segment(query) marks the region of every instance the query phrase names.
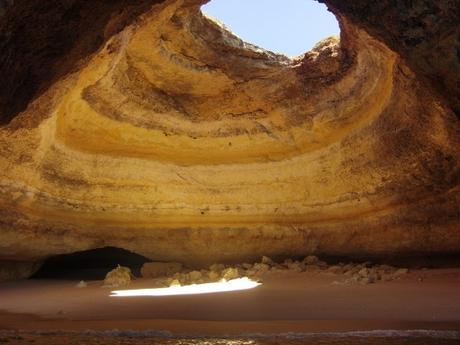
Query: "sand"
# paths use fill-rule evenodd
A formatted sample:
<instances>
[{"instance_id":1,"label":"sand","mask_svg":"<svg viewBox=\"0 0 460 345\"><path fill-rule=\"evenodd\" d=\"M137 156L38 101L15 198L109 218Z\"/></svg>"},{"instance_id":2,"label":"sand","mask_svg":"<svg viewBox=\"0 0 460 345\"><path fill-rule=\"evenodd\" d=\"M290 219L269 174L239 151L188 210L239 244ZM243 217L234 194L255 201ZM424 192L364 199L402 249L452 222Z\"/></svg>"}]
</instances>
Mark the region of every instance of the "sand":
<instances>
[{"instance_id":1,"label":"sand","mask_svg":"<svg viewBox=\"0 0 460 345\"><path fill-rule=\"evenodd\" d=\"M100 281L88 282L87 288L76 288L77 281L25 280L0 284L0 329L31 331L42 330L58 330L79 331L88 329L99 330L125 329L134 330L158 330L186 336L208 336L237 335L249 333L280 334L291 332L314 332L389 329L413 329L460 330L460 269L445 269L413 270L399 280L366 285L337 283L345 278L328 273L294 272L272 273L265 277L261 286L251 290L201 295L160 297L129 297L119 298L109 297L111 289L102 288ZM144 288L149 286L149 280L138 279L129 288Z\"/></svg>"}]
</instances>

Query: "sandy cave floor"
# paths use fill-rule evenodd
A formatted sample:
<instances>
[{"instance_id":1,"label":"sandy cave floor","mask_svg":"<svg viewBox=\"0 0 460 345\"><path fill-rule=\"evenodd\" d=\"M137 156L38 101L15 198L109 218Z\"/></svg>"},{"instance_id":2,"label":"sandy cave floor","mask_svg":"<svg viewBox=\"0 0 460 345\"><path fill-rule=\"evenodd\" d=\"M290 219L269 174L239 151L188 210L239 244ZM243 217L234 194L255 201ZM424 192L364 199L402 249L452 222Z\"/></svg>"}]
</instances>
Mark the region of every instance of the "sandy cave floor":
<instances>
[{"instance_id":1,"label":"sandy cave floor","mask_svg":"<svg viewBox=\"0 0 460 345\"><path fill-rule=\"evenodd\" d=\"M356 284L339 284L342 277L323 272L315 273L310 272L298 273L291 272L271 273L264 277L262 285L252 290L188 296L154 297L133 297L119 298L109 297L111 289L101 288L102 282L98 281L89 282L87 288L76 288L77 281L33 280L0 283L0 329L9 330L38 331L61 330L71 331L94 330L159 330L187 336L216 336L255 333L279 334L289 332L309 332L389 329L415 329L460 330L460 268L445 269L413 270L399 280L366 285ZM136 279L129 288L149 288L149 279Z\"/></svg>"}]
</instances>

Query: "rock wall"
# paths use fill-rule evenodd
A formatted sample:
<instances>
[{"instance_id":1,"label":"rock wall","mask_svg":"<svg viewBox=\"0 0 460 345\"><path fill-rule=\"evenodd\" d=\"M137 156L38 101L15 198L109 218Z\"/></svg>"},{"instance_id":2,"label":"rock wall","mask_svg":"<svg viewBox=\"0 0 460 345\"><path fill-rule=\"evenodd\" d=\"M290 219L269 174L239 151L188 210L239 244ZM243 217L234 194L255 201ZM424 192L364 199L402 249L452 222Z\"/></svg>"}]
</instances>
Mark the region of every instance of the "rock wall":
<instances>
[{"instance_id":1,"label":"rock wall","mask_svg":"<svg viewBox=\"0 0 460 345\"><path fill-rule=\"evenodd\" d=\"M432 87L435 91L456 113L460 119L460 27L458 23L460 19L460 3L456 1L443 0L431 1L421 0L399 1L380 1L356 0L352 1L330 0L318 0L327 4L331 10L339 15L347 17L351 21L385 43L400 54L416 73L419 78Z\"/></svg>"},{"instance_id":2,"label":"rock wall","mask_svg":"<svg viewBox=\"0 0 460 345\"><path fill-rule=\"evenodd\" d=\"M0 282L5 281L22 279L26 279L32 275L40 268L41 264L40 262L35 262L13 261L0 261Z\"/></svg>"},{"instance_id":3,"label":"rock wall","mask_svg":"<svg viewBox=\"0 0 460 345\"><path fill-rule=\"evenodd\" d=\"M204 1L170 0L137 10L136 20L106 35L101 47L65 73L52 74L53 82L42 82L43 91L0 130L0 259L34 261L53 255L109 246L123 248L156 260L178 261L193 264L255 260L266 254L273 257L321 254L355 257L383 257L458 253L460 249L460 127L447 91L441 98L439 88L427 82L438 70L417 68L407 51L397 50L365 25L356 25L357 17L335 6L341 26L341 38L327 38L303 56L293 60L247 44L200 13L199 7ZM71 64L77 55L60 54L56 60ZM13 69L9 80L14 84L23 72L23 68ZM12 105L1 114L9 120ZM74 42L86 41L83 32Z\"/></svg>"}]
</instances>

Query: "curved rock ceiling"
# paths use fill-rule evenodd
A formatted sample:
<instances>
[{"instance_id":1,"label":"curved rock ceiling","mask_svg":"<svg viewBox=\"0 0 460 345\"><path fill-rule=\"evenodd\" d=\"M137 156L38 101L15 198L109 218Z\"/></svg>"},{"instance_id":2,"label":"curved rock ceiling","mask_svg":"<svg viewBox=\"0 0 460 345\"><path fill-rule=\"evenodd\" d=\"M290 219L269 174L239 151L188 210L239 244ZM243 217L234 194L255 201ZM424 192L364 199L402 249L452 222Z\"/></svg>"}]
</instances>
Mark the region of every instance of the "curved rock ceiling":
<instances>
[{"instance_id":1,"label":"curved rock ceiling","mask_svg":"<svg viewBox=\"0 0 460 345\"><path fill-rule=\"evenodd\" d=\"M101 48L34 98L25 110L0 129L0 260L39 260L51 255L107 246L122 247L153 259L181 261L192 264L255 259L263 255L278 256L318 254L364 257L458 253L460 249L460 126L447 100L441 97L395 51L337 12L341 27L341 39L327 38L297 61L248 45L200 13L201 0L170 0L155 5L117 33L111 35Z\"/></svg>"}]
</instances>

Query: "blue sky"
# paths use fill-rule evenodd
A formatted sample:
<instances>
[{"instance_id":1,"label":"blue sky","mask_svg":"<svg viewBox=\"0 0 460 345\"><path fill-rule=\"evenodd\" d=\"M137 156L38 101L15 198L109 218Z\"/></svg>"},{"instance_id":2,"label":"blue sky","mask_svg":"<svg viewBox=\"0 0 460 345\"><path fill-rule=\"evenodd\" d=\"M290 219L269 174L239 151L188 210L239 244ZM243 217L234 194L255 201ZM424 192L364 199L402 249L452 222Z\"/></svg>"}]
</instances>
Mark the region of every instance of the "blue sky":
<instances>
[{"instance_id":1,"label":"blue sky","mask_svg":"<svg viewBox=\"0 0 460 345\"><path fill-rule=\"evenodd\" d=\"M202 11L222 22L242 39L246 41L272 51L285 54L289 56L297 56L309 50L320 40L330 36L339 34L339 28L336 20L332 13L328 12L326 6L313 0L212 0L202 7Z\"/></svg>"}]
</instances>

